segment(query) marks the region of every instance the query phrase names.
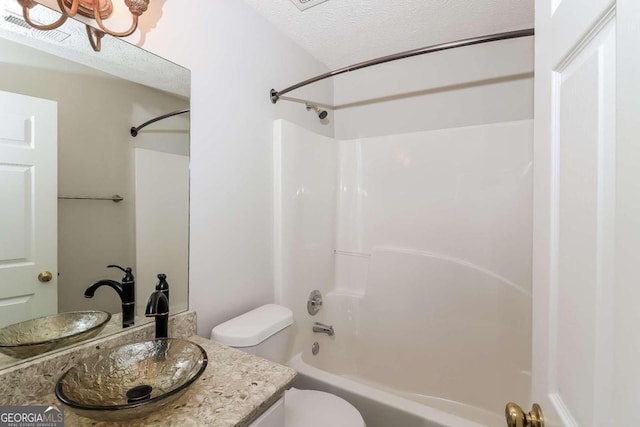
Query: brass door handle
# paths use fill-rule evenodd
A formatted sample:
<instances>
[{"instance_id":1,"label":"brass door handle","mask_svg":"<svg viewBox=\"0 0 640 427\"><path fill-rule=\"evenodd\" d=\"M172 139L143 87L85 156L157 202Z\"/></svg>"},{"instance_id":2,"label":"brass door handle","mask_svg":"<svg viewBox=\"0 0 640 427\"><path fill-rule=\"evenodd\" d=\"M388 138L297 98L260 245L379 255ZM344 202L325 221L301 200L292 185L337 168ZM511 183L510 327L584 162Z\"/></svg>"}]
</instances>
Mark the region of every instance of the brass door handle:
<instances>
[{"instance_id":1,"label":"brass door handle","mask_svg":"<svg viewBox=\"0 0 640 427\"><path fill-rule=\"evenodd\" d=\"M531 410L527 415L517 404L510 402L506 405L505 412L508 427L544 427L544 417L541 408L538 404L534 403Z\"/></svg>"},{"instance_id":2,"label":"brass door handle","mask_svg":"<svg viewBox=\"0 0 640 427\"><path fill-rule=\"evenodd\" d=\"M48 271L43 271L38 274L38 280L41 282L45 283L51 281L53 277L52 273Z\"/></svg>"}]
</instances>

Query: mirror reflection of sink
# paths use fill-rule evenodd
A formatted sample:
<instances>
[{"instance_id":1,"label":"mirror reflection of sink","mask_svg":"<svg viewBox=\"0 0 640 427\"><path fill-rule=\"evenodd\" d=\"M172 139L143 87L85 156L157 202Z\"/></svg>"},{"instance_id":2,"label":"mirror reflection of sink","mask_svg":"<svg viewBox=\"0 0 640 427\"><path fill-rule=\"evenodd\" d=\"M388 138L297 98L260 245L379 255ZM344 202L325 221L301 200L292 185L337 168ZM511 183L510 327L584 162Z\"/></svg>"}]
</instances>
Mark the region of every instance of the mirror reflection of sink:
<instances>
[{"instance_id":1,"label":"mirror reflection of sink","mask_svg":"<svg viewBox=\"0 0 640 427\"><path fill-rule=\"evenodd\" d=\"M70 410L81 416L104 421L122 421L145 416L178 399L205 370L208 360L205 350L200 346L187 340L167 338L135 343L101 351L88 358L80 361L65 373L57 382L55 392L59 400Z\"/></svg>"},{"instance_id":2,"label":"mirror reflection of sink","mask_svg":"<svg viewBox=\"0 0 640 427\"><path fill-rule=\"evenodd\" d=\"M111 318L111 314L103 311L77 311L61 313L29 320L0 328L0 353L19 359L23 359L83 341L96 336L106 325Z\"/></svg>"}]
</instances>

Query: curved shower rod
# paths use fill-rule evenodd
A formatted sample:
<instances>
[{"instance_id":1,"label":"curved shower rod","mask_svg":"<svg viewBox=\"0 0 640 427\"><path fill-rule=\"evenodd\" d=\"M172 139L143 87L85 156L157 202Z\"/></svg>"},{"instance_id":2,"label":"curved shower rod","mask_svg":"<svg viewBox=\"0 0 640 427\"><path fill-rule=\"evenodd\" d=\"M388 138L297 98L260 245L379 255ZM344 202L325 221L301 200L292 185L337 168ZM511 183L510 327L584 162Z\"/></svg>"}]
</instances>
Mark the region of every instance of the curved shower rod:
<instances>
[{"instance_id":1,"label":"curved shower rod","mask_svg":"<svg viewBox=\"0 0 640 427\"><path fill-rule=\"evenodd\" d=\"M190 112L190 109L183 109L185 110L180 110L165 114L154 118L144 123L137 127L131 127L130 132L132 137L136 137L139 131L145 127L151 124L156 122L173 116Z\"/></svg>"},{"instance_id":2,"label":"curved shower rod","mask_svg":"<svg viewBox=\"0 0 640 427\"><path fill-rule=\"evenodd\" d=\"M527 29L500 33L477 37L420 48L386 56L359 63L333 71L319 75L286 88L280 91L271 88L270 95L271 102L274 104L279 100L281 96L289 92L307 85L344 73L357 70L384 63L420 55L461 47L502 40L532 36L536 34L533 28L531 29Z\"/></svg>"}]
</instances>

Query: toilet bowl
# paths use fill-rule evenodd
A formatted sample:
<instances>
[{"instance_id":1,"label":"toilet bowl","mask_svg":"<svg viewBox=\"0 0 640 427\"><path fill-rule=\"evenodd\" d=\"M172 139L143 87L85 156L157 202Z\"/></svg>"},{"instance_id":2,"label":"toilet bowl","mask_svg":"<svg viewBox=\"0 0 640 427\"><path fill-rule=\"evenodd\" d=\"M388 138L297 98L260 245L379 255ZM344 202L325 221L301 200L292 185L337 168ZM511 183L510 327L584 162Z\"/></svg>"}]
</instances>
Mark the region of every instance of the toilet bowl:
<instances>
[{"instance_id":1,"label":"toilet bowl","mask_svg":"<svg viewBox=\"0 0 640 427\"><path fill-rule=\"evenodd\" d=\"M350 404L345 400L332 394L313 390L300 390L292 388L285 392L285 427L365 427L365 424L359 412Z\"/></svg>"},{"instance_id":2,"label":"toilet bowl","mask_svg":"<svg viewBox=\"0 0 640 427\"><path fill-rule=\"evenodd\" d=\"M268 304L246 313L212 328L211 339L216 342L262 357L277 363L284 364L287 358L287 352L290 330L293 323L293 314L288 308L274 304ZM284 427L366 427L363 419L358 410L345 400L329 393L313 390L300 390L292 388L285 392L284 400L285 422Z\"/></svg>"}]
</instances>

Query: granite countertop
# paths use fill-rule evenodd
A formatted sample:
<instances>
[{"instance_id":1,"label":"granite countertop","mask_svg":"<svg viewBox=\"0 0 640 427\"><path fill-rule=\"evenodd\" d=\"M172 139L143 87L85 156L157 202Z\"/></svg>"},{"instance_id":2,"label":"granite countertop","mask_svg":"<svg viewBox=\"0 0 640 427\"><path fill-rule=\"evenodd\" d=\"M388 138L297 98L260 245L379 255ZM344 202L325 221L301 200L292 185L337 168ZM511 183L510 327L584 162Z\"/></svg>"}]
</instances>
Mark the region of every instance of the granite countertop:
<instances>
[{"instance_id":1,"label":"granite countertop","mask_svg":"<svg viewBox=\"0 0 640 427\"><path fill-rule=\"evenodd\" d=\"M181 426L242 427L247 426L283 395L284 391L292 382L296 374L294 370L267 360L230 348L218 344L198 336L192 336L190 340L202 346L207 353L209 362L204 373L178 400L159 411L146 417L121 423L100 422L79 416L65 408L65 427L80 426L125 426L130 427ZM53 391L44 397L38 404L60 405Z\"/></svg>"}]
</instances>

